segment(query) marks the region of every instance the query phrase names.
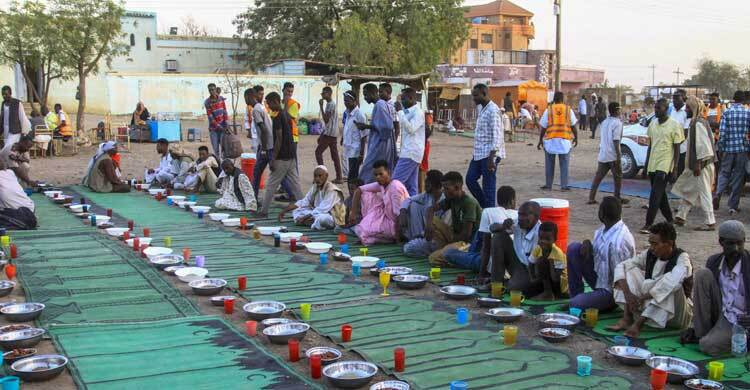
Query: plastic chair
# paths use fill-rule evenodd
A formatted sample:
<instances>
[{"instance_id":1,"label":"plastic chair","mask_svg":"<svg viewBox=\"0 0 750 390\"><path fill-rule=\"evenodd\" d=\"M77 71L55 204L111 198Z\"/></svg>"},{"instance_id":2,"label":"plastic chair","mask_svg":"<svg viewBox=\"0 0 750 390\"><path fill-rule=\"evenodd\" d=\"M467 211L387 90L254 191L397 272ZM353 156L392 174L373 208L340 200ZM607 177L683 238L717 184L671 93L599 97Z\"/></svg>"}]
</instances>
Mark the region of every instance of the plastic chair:
<instances>
[{"instance_id":1,"label":"plastic chair","mask_svg":"<svg viewBox=\"0 0 750 390\"><path fill-rule=\"evenodd\" d=\"M128 126L121 126L116 129L117 131L113 136L115 142L116 142L120 145L127 145L127 150L130 151L131 145L130 134L130 130Z\"/></svg>"},{"instance_id":2,"label":"plastic chair","mask_svg":"<svg viewBox=\"0 0 750 390\"><path fill-rule=\"evenodd\" d=\"M197 140L202 142L203 141L202 137L202 133L201 129L193 128L189 128L187 134L187 141L190 142L194 142Z\"/></svg>"}]
</instances>

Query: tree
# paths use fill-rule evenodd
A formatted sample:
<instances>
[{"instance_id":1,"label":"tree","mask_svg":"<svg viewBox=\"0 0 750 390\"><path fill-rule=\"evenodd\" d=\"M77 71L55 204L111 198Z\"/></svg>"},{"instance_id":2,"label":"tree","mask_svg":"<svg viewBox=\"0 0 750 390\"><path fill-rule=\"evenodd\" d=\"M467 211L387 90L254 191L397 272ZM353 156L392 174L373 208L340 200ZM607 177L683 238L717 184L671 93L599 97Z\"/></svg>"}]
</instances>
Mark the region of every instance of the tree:
<instances>
[{"instance_id":1,"label":"tree","mask_svg":"<svg viewBox=\"0 0 750 390\"><path fill-rule=\"evenodd\" d=\"M232 127L235 128L237 121L237 112L240 101L244 101L244 90L251 86L251 81L240 77L240 73L225 71L223 76L228 90L227 91L230 95L230 99L232 110ZM221 91L224 91L223 87Z\"/></svg>"},{"instance_id":2,"label":"tree","mask_svg":"<svg viewBox=\"0 0 750 390\"><path fill-rule=\"evenodd\" d=\"M57 46L56 52L64 62L68 64L73 68L78 79L79 101L76 119L79 133L83 128L85 116L84 112L87 99L86 82L87 76L99 73L102 62L109 67L113 58L127 53L130 47L124 43L124 35L121 31L121 18L124 14L123 4L110 0L51 0L52 7L51 16L59 28L59 32L55 39Z\"/></svg>"},{"instance_id":3,"label":"tree","mask_svg":"<svg viewBox=\"0 0 750 390\"><path fill-rule=\"evenodd\" d=\"M220 31L213 29L209 29L206 25L200 24L192 15L188 15L181 18L181 24L178 30L178 35L185 36L201 37L216 36L220 35ZM162 32L165 34L169 34L169 30Z\"/></svg>"},{"instance_id":4,"label":"tree","mask_svg":"<svg viewBox=\"0 0 750 390\"><path fill-rule=\"evenodd\" d=\"M284 58L297 58L340 62L352 66L374 65L385 66L390 74L428 72L462 44L468 31L461 6L462 0L396 0L388 1L356 0L314 0L301 3L256 0L254 7L237 16L234 22L248 49L247 54L250 66L256 69L271 61Z\"/></svg>"},{"instance_id":5,"label":"tree","mask_svg":"<svg viewBox=\"0 0 750 390\"><path fill-rule=\"evenodd\" d=\"M7 37L0 41L0 62L12 66L18 64L27 85L32 86L36 84L34 80L36 74L29 74L30 69L41 71L43 76L42 85L37 88L30 88L34 99L43 106L47 105L48 95L51 82L58 79L68 79L72 77L71 69L61 62L57 56L53 56L54 50L58 45L57 37L58 29L52 18L47 13L46 4L36 1L26 1L21 5L17 2L12 3L7 11L0 11L0 18L3 22L0 26L0 36Z\"/></svg>"},{"instance_id":6,"label":"tree","mask_svg":"<svg viewBox=\"0 0 750 390\"><path fill-rule=\"evenodd\" d=\"M697 66L698 72L689 79L685 81L685 84L699 84L712 91L718 91L724 99L731 98L736 90L741 89L747 86L746 80L739 67L731 63L716 61L712 59L704 57L699 60Z\"/></svg>"}]
</instances>

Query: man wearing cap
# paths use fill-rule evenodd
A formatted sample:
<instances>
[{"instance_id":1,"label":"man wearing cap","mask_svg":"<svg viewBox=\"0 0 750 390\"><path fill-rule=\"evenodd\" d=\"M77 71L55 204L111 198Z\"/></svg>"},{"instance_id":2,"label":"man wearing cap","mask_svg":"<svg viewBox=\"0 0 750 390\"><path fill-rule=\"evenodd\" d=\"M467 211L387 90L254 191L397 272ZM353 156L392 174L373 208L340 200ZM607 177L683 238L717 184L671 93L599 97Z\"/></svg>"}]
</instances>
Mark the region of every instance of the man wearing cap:
<instances>
[{"instance_id":1,"label":"man wearing cap","mask_svg":"<svg viewBox=\"0 0 750 390\"><path fill-rule=\"evenodd\" d=\"M750 305L750 253L744 249L746 233L743 223L730 219L719 226L719 242L723 252L712 256L706 261L706 267L696 272L693 293L693 314L692 327L687 329L681 336L681 343L698 343L701 351L712 356L722 355L731 351L732 328L735 323L746 328L750 326L750 318L747 314L747 309Z\"/></svg>"},{"instance_id":2,"label":"man wearing cap","mask_svg":"<svg viewBox=\"0 0 750 390\"><path fill-rule=\"evenodd\" d=\"M344 195L342 190L329 180L329 173L327 167L323 165L319 165L314 170L313 185L303 198L294 203L289 204L285 209L281 211L278 217L280 223L287 212L291 211L295 224L310 226L314 230L321 230L332 229L336 226L345 225L346 208L344 204Z\"/></svg>"}]
</instances>

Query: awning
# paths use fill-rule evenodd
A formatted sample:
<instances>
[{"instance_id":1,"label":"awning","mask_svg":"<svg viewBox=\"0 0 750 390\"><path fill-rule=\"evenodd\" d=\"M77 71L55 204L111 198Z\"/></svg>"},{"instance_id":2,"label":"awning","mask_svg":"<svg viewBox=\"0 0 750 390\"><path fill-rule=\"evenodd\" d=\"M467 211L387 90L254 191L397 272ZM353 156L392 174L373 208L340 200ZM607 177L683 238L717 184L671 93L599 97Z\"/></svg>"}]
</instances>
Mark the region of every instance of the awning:
<instances>
[{"instance_id":1,"label":"awning","mask_svg":"<svg viewBox=\"0 0 750 390\"><path fill-rule=\"evenodd\" d=\"M457 99L460 95L461 90L460 88L448 87L444 87L441 92L439 96L439 99L449 100L453 100Z\"/></svg>"}]
</instances>

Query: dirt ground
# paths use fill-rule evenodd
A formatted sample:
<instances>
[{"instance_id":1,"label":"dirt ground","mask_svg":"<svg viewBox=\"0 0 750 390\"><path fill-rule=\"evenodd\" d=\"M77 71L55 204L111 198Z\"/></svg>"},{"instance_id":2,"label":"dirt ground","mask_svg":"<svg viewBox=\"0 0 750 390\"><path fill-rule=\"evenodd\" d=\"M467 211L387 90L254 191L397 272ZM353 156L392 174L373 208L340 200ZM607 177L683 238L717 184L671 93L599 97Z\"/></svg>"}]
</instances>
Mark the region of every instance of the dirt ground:
<instances>
[{"instance_id":1,"label":"dirt ground","mask_svg":"<svg viewBox=\"0 0 750 390\"><path fill-rule=\"evenodd\" d=\"M506 143L507 157L502 163L498 175L498 185L509 185L515 188L519 203L535 197L551 197L567 199L571 205L571 214L569 242L590 238L599 224L597 217L597 206L586 205L588 190L574 190L562 193L558 188L552 191L542 192L539 188L544 182L543 152L536 150L536 139L529 138L526 142ZM79 183L88 162L95 150L93 146L82 150L78 155L32 160L32 178L60 185L69 185ZM471 156L473 139L465 137L437 133L433 136L430 160L431 168L443 171L456 170L464 175ZM691 229L698 225L702 218L699 211L693 211L690 216L687 227L678 228L678 245L689 253L696 268L703 267L708 256L719 250L716 234L709 232L696 232ZM571 181L592 178L595 170L598 141L589 139L589 133L583 133L579 146L572 152L570 172ZM126 177L142 178L144 168L154 166L158 160L153 143L132 144L129 152L122 153L122 168ZM558 345L575 354L587 354L600 362L607 360L603 344L576 333L570 342ZM645 199L631 198L631 202L623 211L625 221L634 233L639 250L647 246L646 237L637 233L637 229L644 224L645 210L641 207L647 203ZM315 165L314 153L316 136L301 136L299 149L304 192L312 181L312 170ZM57 389L74 387L67 372L55 381L29 388ZM310 331L301 345L303 349L319 345L336 346L327 339ZM416 296L439 296L437 288L430 285L424 289L405 293ZM630 373L647 381L647 370L643 368L630 368L619 366L618 370ZM205 313L220 315L220 308L211 307L207 300L201 299L198 304ZM461 306L468 306L471 310L473 319L481 319L483 311L477 307L475 302L461 302ZM529 318L519 325L525 337L531 336L531 329L536 329ZM286 346L273 346L264 339L263 343L273 352L286 358ZM203 142L181 143L188 151L197 154L198 146L209 143L206 137ZM292 367L307 375L307 361L303 360ZM244 317L237 312L229 319L241 328ZM719 222L728 219L727 209L718 210L716 217ZM205 126L204 122L183 122L183 128ZM331 262L330 267L349 273L344 265ZM173 282L190 297L188 289L175 278ZM748 223L748 214L743 212L737 217L744 223ZM52 349L50 342L46 341L39 346L46 351ZM91 115L87 117L93 126L99 119ZM331 169L331 160L328 154L323 157ZM23 300L17 288L13 298ZM309 254L306 259L312 262L318 261ZM353 357L351 352L346 352L344 357ZM380 373L377 379L382 380L384 375Z\"/></svg>"}]
</instances>

